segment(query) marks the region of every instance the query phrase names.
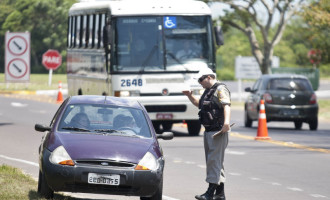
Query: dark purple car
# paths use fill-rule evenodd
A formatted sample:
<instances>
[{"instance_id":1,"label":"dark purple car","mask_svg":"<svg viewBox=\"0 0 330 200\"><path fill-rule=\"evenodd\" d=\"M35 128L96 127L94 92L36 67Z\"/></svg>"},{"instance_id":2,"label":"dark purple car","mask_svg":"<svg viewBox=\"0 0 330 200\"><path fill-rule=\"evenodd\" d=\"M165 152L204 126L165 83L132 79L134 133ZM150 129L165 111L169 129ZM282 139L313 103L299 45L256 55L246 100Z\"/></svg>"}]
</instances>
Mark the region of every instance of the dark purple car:
<instances>
[{"instance_id":1,"label":"dark purple car","mask_svg":"<svg viewBox=\"0 0 330 200\"><path fill-rule=\"evenodd\" d=\"M164 161L163 152L156 138L173 139L173 133L156 134L145 108L138 102L115 97L101 96L73 96L65 100L56 113L49 126L35 124L35 130L43 132L48 131L44 137L39 150L39 172L38 193L47 198L51 198L55 191L61 191L139 196L143 199L162 199Z\"/></svg>"}]
</instances>

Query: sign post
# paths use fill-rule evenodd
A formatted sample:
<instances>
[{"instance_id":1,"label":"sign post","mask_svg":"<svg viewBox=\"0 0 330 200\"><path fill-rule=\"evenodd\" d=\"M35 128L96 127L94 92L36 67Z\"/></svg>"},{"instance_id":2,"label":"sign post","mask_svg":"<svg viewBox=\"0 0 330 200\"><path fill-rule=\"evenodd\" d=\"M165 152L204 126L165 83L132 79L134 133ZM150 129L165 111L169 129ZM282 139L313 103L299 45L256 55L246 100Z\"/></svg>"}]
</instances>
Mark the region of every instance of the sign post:
<instances>
[{"instance_id":1,"label":"sign post","mask_svg":"<svg viewBox=\"0 0 330 200\"><path fill-rule=\"evenodd\" d=\"M48 83L50 87L52 80L52 74L53 70L55 70L60 66L62 62L62 58L59 52L56 50L49 49L43 54L42 59L42 63L45 67L45 68L49 70L49 81Z\"/></svg>"}]
</instances>

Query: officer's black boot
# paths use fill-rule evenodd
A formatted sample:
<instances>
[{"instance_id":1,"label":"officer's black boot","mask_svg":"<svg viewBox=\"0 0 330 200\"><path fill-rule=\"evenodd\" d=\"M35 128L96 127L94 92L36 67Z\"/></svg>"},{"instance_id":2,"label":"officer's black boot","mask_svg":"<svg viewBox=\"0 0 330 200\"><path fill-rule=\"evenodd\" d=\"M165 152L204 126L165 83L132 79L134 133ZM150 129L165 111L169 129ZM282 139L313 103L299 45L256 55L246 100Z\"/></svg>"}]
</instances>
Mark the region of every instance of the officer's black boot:
<instances>
[{"instance_id":1,"label":"officer's black boot","mask_svg":"<svg viewBox=\"0 0 330 200\"><path fill-rule=\"evenodd\" d=\"M224 183L220 183L221 184L216 187L216 189L215 194L213 198L213 200L226 200L224 190Z\"/></svg>"},{"instance_id":2,"label":"officer's black boot","mask_svg":"<svg viewBox=\"0 0 330 200\"><path fill-rule=\"evenodd\" d=\"M213 200L214 193L216 189L217 185L212 183L209 183L209 186L207 190L204 194L200 195L196 195L195 198L199 200Z\"/></svg>"}]
</instances>

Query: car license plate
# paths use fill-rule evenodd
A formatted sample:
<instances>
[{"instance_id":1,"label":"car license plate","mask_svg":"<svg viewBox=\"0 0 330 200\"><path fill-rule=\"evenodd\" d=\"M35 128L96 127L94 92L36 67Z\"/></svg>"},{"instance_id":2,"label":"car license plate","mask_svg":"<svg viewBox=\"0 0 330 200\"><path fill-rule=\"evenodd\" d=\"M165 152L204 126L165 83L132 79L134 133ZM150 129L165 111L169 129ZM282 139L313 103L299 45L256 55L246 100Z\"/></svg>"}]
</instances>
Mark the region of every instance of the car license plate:
<instances>
[{"instance_id":1,"label":"car license plate","mask_svg":"<svg viewBox=\"0 0 330 200\"><path fill-rule=\"evenodd\" d=\"M285 116L290 115L299 115L299 110L293 110L287 109L289 110L284 110L282 111L283 115L287 115Z\"/></svg>"},{"instance_id":2,"label":"car license plate","mask_svg":"<svg viewBox=\"0 0 330 200\"><path fill-rule=\"evenodd\" d=\"M173 119L173 114L167 113L157 113L156 115L156 119L165 120L169 120Z\"/></svg>"},{"instance_id":3,"label":"car license plate","mask_svg":"<svg viewBox=\"0 0 330 200\"><path fill-rule=\"evenodd\" d=\"M113 185L119 185L120 183L120 175L107 174L103 174L89 173L88 176L88 183L91 184L96 184Z\"/></svg>"}]
</instances>

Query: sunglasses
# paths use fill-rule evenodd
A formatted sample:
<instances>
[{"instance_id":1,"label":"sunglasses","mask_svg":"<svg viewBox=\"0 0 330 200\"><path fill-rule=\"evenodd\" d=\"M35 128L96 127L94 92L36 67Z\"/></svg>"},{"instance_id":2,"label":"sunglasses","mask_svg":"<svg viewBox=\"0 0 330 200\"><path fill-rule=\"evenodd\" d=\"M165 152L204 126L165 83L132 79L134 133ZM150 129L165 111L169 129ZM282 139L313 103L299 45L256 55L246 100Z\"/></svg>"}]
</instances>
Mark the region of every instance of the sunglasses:
<instances>
[{"instance_id":1,"label":"sunglasses","mask_svg":"<svg viewBox=\"0 0 330 200\"><path fill-rule=\"evenodd\" d=\"M200 83L209 76L205 75L203 76L201 76L198 80L199 84Z\"/></svg>"}]
</instances>

